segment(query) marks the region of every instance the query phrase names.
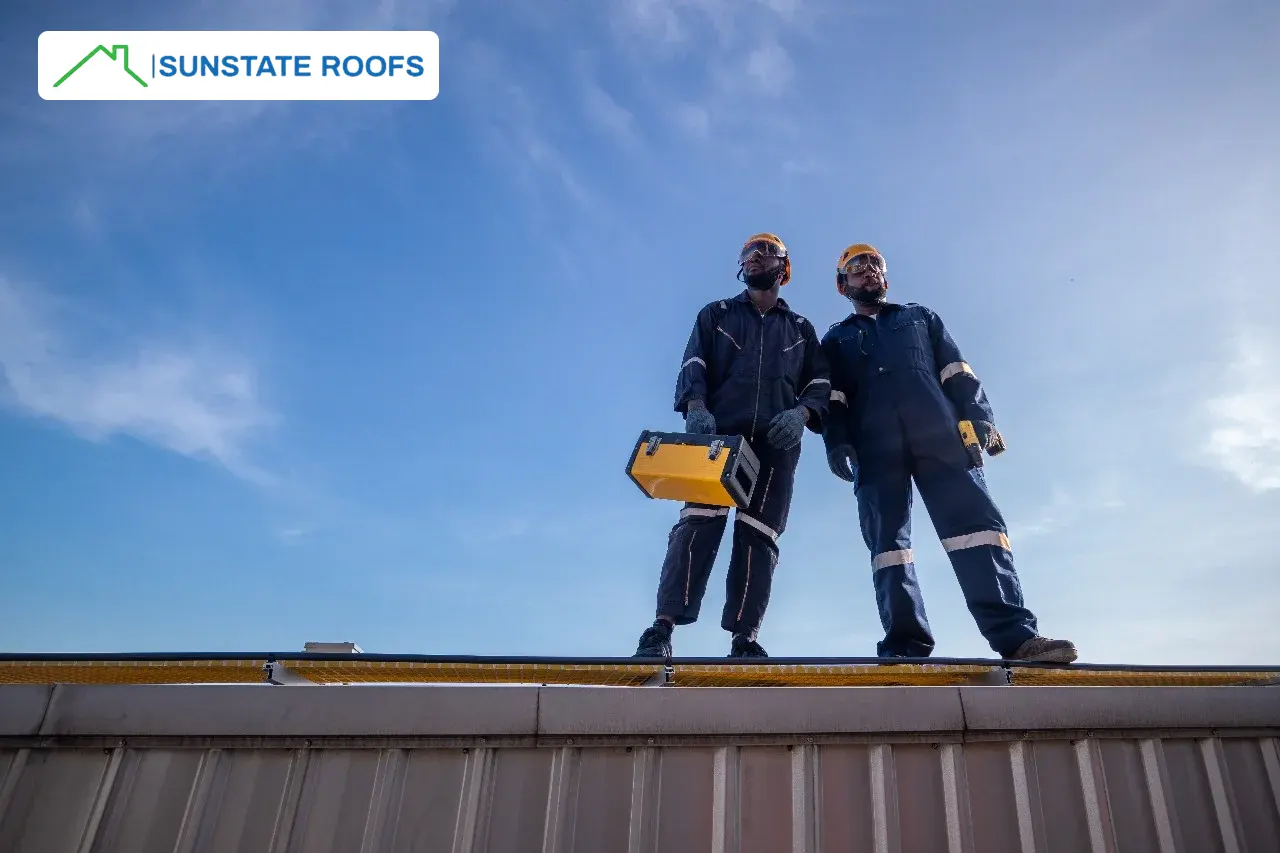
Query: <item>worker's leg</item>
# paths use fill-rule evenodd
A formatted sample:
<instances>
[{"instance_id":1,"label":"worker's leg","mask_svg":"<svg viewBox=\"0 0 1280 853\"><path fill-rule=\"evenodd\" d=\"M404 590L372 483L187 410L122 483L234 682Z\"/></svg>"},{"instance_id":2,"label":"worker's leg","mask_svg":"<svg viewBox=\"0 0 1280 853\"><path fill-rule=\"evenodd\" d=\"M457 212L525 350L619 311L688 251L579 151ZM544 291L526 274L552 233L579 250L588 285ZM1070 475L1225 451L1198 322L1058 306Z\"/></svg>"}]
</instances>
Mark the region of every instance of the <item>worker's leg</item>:
<instances>
[{"instance_id":1,"label":"worker's leg","mask_svg":"<svg viewBox=\"0 0 1280 853\"><path fill-rule=\"evenodd\" d=\"M667 551L662 565L656 599L656 618L653 624L642 633L634 656L649 658L665 658L672 654L671 636L674 626L689 624L697 620L711 569L714 564L727 521L728 508L686 503L680 513L680 517L669 533Z\"/></svg>"},{"instance_id":2,"label":"worker's leg","mask_svg":"<svg viewBox=\"0 0 1280 853\"><path fill-rule=\"evenodd\" d=\"M855 487L862 535L872 558L872 576L880 618L886 636L877 644L877 654L882 657L898 656L928 657L936 646L928 621L915 567L911 543L911 518L912 496L909 470L899 448L886 449L885 452L860 454Z\"/></svg>"},{"instance_id":3,"label":"worker's leg","mask_svg":"<svg viewBox=\"0 0 1280 853\"><path fill-rule=\"evenodd\" d=\"M984 637L995 652L1007 657L1013 655L1023 642L1037 635L1037 619L1024 605L1022 591L1014 563L1004 519L989 492L980 468L967 468L959 458L929 456L917 459L914 466L916 482L929 514L947 552L971 613Z\"/></svg>"},{"instance_id":4,"label":"worker's leg","mask_svg":"<svg viewBox=\"0 0 1280 853\"><path fill-rule=\"evenodd\" d=\"M760 461L761 466L749 506L736 511L731 559L726 579L726 597L721 624L724 629L749 641L755 641L769 602L773 574L779 555L778 540L785 530L790 508L795 471L800 457L800 447L780 452L761 440L751 447Z\"/></svg>"},{"instance_id":5,"label":"worker's leg","mask_svg":"<svg viewBox=\"0 0 1280 853\"><path fill-rule=\"evenodd\" d=\"M656 601L658 617L667 619L675 625L691 624L697 620L711 570L715 561L727 522L728 508L687 503L681 510L679 519L669 533L667 551L662 565Z\"/></svg>"}]
</instances>

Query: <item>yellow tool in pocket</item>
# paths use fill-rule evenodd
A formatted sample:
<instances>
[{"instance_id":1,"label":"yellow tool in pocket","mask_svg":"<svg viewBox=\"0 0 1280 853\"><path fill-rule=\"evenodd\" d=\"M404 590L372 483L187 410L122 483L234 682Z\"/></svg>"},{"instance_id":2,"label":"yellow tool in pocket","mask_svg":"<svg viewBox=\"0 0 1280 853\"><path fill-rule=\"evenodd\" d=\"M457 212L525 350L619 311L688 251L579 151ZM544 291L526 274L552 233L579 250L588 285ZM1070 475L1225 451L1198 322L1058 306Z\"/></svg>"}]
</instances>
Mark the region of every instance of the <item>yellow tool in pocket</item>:
<instances>
[{"instance_id":1,"label":"yellow tool in pocket","mask_svg":"<svg viewBox=\"0 0 1280 853\"><path fill-rule=\"evenodd\" d=\"M644 430L636 443L627 466L628 477L650 498L740 508L748 507L759 474L760 463L743 436L689 434Z\"/></svg>"},{"instance_id":2,"label":"yellow tool in pocket","mask_svg":"<svg viewBox=\"0 0 1280 853\"><path fill-rule=\"evenodd\" d=\"M969 454L974 467L979 467L983 466L982 453L983 449L971 420L961 420L959 424L959 430L962 441ZM1006 449L1002 439L996 432L992 445L987 448L988 455L995 456L1002 452Z\"/></svg>"}]
</instances>

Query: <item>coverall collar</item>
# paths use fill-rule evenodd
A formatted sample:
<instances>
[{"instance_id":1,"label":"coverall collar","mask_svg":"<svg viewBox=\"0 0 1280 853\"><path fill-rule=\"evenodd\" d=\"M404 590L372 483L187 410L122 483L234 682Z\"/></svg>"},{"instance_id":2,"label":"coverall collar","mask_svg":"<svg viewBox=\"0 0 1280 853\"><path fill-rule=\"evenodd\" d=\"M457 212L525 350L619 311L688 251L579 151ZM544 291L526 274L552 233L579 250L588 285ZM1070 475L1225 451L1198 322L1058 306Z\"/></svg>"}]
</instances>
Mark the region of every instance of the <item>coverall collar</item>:
<instances>
[{"instance_id":1,"label":"coverall collar","mask_svg":"<svg viewBox=\"0 0 1280 853\"><path fill-rule=\"evenodd\" d=\"M904 307L901 303L887 302L880 307L880 314L885 314L895 312ZM854 311L849 314L844 320L840 321L839 325L846 325L854 322L856 318L863 316Z\"/></svg>"},{"instance_id":2,"label":"coverall collar","mask_svg":"<svg viewBox=\"0 0 1280 853\"><path fill-rule=\"evenodd\" d=\"M747 304L754 308L755 307L750 298L749 294L749 290L745 289L732 299L736 301L742 302ZM774 307L786 313L793 313L789 306L783 297L779 296L776 300Z\"/></svg>"}]
</instances>

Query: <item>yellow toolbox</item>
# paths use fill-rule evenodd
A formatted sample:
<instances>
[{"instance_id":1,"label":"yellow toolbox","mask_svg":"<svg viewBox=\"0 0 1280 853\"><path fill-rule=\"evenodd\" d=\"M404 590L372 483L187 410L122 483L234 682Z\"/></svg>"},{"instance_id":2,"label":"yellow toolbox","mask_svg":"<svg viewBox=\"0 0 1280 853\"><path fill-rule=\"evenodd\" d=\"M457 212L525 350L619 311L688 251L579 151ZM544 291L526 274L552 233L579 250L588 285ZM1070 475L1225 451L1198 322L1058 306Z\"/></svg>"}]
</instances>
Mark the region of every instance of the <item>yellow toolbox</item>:
<instances>
[{"instance_id":1,"label":"yellow toolbox","mask_svg":"<svg viewBox=\"0 0 1280 853\"><path fill-rule=\"evenodd\" d=\"M748 507L760 469L760 463L743 436L690 434L644 430L634 447L627 468L628 476L651 498L729 507Z\"/></svg>"}]
</instances>

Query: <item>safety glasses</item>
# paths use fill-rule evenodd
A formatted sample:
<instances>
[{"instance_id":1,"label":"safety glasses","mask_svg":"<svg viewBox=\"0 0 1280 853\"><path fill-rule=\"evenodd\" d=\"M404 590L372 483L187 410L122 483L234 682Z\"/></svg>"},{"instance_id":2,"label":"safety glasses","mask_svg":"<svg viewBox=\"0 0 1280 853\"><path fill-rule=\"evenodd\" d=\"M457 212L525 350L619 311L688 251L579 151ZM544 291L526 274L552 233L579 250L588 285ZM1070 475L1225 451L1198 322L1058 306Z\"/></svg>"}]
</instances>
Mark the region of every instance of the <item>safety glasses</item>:
<instances>
[{"instance_id":1,"label":"safety glasses","mask_svg":"<svg viewBox=\"0 0 1280 853\"><path fill-rule=\"evenodd\" d=\"M784 258L788 255L785 248L774 242L766 240L757 240L746 244L742 249L739 256L739 265L744 264L753 256L758 254L765 257Z\"/></svg>"},{"instance_id":2,"label":"safety glasses","mask_svg":"<svg viewBox=\"0 0 1280 853\"><path fill-rule=\"evenodd\" d=\"M862 253L851 258L841 267L840 272L847 275L855 275L869 269L874 269L882 275L886 273L886 262L880 255L871 253Z\"/></svg>"}]
</instances>

